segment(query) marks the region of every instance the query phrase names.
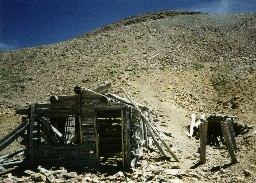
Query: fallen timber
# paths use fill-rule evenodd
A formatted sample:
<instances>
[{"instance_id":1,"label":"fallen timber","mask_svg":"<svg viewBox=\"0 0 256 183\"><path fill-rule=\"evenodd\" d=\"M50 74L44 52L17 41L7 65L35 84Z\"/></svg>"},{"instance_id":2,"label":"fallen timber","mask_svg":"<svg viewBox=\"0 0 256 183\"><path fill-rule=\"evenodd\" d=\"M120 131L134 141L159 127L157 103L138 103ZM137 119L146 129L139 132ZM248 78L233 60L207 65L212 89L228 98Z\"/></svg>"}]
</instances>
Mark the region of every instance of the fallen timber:
<instances>
[{"instance_id":1,"label":"fallen timber","mask_svg":"<svg viewBox=\"0 0 256 183\"><path fill-rule=\"evenodd\" d=\"M80 87L74 88L75 95L69 96L50 96L50 103L38 103L32 104L26 109L17 109L16 113L22 115L28 120L22 125L27 131L25 139L27 140L25 154L31 165L68 166L77 167L99 168L109 159L115 159L116 165L121 162L123 169L128 169L137 165L137 162L143 149L148 147L148 135L152 137L156 146L164 157L174 158L175 161L179 161L170 147L165 141L164 137L167 132L163 132L153 123L152 116L153 112L143 105L135 102L130 97L124 98L108 92L111 84L107 83L91 90ZM128 95L124 92L127 97Z\"/></svg>"}]
</instances>

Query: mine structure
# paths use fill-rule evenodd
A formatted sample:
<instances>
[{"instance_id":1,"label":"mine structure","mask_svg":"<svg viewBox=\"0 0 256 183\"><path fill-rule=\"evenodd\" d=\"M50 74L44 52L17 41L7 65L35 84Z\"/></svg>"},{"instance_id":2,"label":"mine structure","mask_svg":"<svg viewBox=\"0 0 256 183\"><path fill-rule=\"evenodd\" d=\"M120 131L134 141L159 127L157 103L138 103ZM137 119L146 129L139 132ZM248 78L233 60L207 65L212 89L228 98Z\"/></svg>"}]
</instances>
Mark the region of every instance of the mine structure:
<instances>
[{"instance_id":1,"label":"mine structure","mask_svg":"<svg viewBox=\"0 0 256 183\"><path fill-rule=\"evenodd\" d=\"M25 142L25 156L29 161L31 165L69 166L74 167L82 167L97 168L101 167L102 163L108 163L114 166L122 165L123 169L127 169L136 166L139 156L143 148L148 148L148 136L152 137L155 144L165 158L168 152L177 162L179 160L172 151L170 147L161 136L161 131L152 121L150 111L147 107L135 102L123 91L128 98L124 98L107 92L111 85L109 82L92 90L79 87L74 88L75 94L70 96L50 96L50 103L35 103L30 105L25 109L19 109L15 112L23 116L22 124L10 134L0 141L0 151L7 146L20 135L25 133L23 141Z\"/></svg>"}]
</instances>

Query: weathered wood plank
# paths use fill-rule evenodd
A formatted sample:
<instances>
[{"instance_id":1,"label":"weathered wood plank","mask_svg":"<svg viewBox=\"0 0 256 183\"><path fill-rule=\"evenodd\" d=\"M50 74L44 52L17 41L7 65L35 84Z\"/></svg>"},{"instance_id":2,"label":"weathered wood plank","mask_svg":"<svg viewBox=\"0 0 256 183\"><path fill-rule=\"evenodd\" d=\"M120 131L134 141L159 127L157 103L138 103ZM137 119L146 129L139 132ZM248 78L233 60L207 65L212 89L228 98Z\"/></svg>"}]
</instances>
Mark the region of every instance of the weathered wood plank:
<instances>
[{"instance_id":1,"label":"weathered wood plank","mask_svg":"<svg viewBox=\"0 0 256 183\"><path fill-rule=\"evenodd\" d=\"M35 107L38 109L58 109L69 110L76 109L78 106L78 104L71 104L67 103L69 104L57 103L48 103L46 104L35 104Z\"/></svg>"},{"instance_id":2,"label":"weathered wood plank","mask_svg":"<svg viewBox=\"0 0 256 183\"><path fill-rule=\"evenodd\" d=\"M50 163L51 166L58 166L62 167L64 166L73 167L77 167L81 168L82 167L95 168L97 167L95 158L91 156L86 156L89 157L85 159L81 157L79 158L71 158L67 159L63 158L56 157L58 158L48 157L35 157L35 164L42 165L46 165L47 167Z\"/></svg>"},{"instance_id":3,"label":"weathered wood plank","mask_svg":"<svg viewBox=\"0 0 256 183\"><path fill-rule=\"evenodd\" d=\"M20 164L24 161L22 160L16 160L18 161L14 161L3 163L1 163L0 166L4 167L7 166L11 166Z\"/></svg>"},{"instance_id":4,"label":"weathered wood plank","mask_svg":"<svg viewBox=\"0 0 256 183\"><path fill-rule=\"evenodd\" d=\"M53 103L77 103L78 101L78 96L76 95L72 95L74 96L51 96L50 98L50 102Z\"/></svg>"},{"instance_id":5,"label":"weathered wood plank","mask_svg":"<svg viewBox=\"0 0 256 183\"><path fill-rule=\"evenodd\" d=\"M73 144L80 135L80 131L77 131L74 137L71 139L70 144Z\"/></svg>"},{"instance_id":6,"label":"weathered wood plank","mask_svg":"<svg viewBox=\"0 0 256 183\"><path fill-rule=\"evenodd\" d=\"M80 110L80 115L83 117L87 117L88 116L93 117L94 115L94 108L89 108L81 107Z\"/></svg>"},{"instance_id":7,"label":"weathered wood plank","mask_svg":"<svg viewBox=\"0 0 256 183\"><path fill-rule=\"evenodd\" d=\"M130 140L131 142L130 131L131 129L130 128L131 112L131 108L127 107L126 106L124 115L125 121L125 136L126 140L125 153L125 168L130 168L131 166L131 144Z\"/></svg>"},{"instance_id":8,"label":"weathered wood plank","mask_svg":"<svg viewBox=\"0 0 256 183\"><path fill-rule=\"evenodd\" d=\"M44 116L55 117L53 116L58 117L66 117L72 115L78 115L78 110L76 109L49 109L37 108L39 109L35 109L35 113L38 115Z\"/></svg>"},{"instance_id":9,"label":"weathered wood plank","mask_svg":"<svg viewBox=\"0 0 256 183\"><path fill-rule=\"evenodd\" d=\"M58 143L59 142L57 138L53 135L48 130L45 126L41 126L41 131L44 132L40 135L46 140L47 143Z\"/></svg>"},{"instance_id":10,"label":"weathered wood plank","mask_svg":"<svg viewBox=\"0 0 256 183\"><path fill-rule=\"evenodd\" d=\"M200 161L201 163L205 163L206 161L206 151L207 139L208 125L208 121L207 121L204 119L200 119L202 123L199 126L200 143Z\"/></svg>"},{"instance_id":11,"label":"weathered wood plank","mask_svg":"<svg viewBox=\"0 0 256 183\"><path fill-rule=\"evenodd\" d=\"M227 121L229 124L229 129L231 137L232 143L234 147L234 150L237 151L237 146L235 138L235 133L233 125L233 119L232 118L228 118Z\"/></svg>"},{"instance_id":12,"label":"weathered wood plank","mask_svg":"<svg viewBox=\"0 0 256 183\"><path fill-rule=\"evenodd\" d=\"M34 112L35 107L34 104L31 104L30 108L29 123L29 160L31 165L33 165L34 148L34 142L33 137L34 139L33 135L34 131L33 132L34 128L34 114L35 110Z\"/></svg>"},{"instance_id":13,"label":"weathered wood plank","mask_svg":"<svg viewBox=\"0 0 256 183\"><path fill-rule=\"evenodd\" d=\"M95 138L96 138L95 134L89 134L91 135L85 134L83 134L83 142L95 142Z\"/></svg>"},{"instance_id":14,"label":"weathered wood plank","mask_svg":"<svg viewBox=\"0 0 256 183\"><path fill-rule=\"evenodd\" d=\"M86 149L91 149L93 146L95 149L95 142L91 142L90 144L89 142L85 144L39 144L36 149L40 151L41 150L52 150L57 152L57 151L61 152L66 150L67 151L85 151L86 153Z\"/></svg>"},{"instance_id":15,"label":"weathered wood plank","mask_svg":"<svg viewBox=\"0 0 256 183\"><path fill-rule=\"evenodd\" d=\"M106 102L103 100L105 98L102 99L98 97L97 98L87 97L88 98L83 98L81 99L81 103L90 104L94 104Z\"/></svg>"},{"instance_id":16,"label":"weathered wood plank","mask_svg":"<svg viewBox=\"0 0 256 183\"><path fill-rule=\"evenodd\" d=\"M121 111L123 110L105 110L103 111L97 110L97 118L121 118Z\"/></svg>"},{"instance_id":17,"label":"weathered wood plank","mask_svg":"<svg viewBox=\"0 0 256 183\"><path fill-rule=\"evenodd\" d=\"M94 123L94 117L81 117L81 124L84 125L88 124L89 126L90 124L93 125Z\"/></svg>"},{"instance_id":18,"label":"weathered wood plank","mask_svg":"<svg viewBox=\"0 0 256 183\"><path fill-rule=\"evenodd\" d=\"M236 163L237 162L237 158L236 157L234 145L232 141L230 132L229 127L229 123L225 121L226 122L222 122L221 125L222 130L223 134L228 150L231 157L232 163Z\"/></svg>"},{"instance_id":19,"label":"weathered wood plank","mask_svg":"<svg viewBox=\"0 0 256 183\"><path fill-rule=\"evenodd\" d=\"M113 85L109 82L108 82L106 83L105 83L101 85L94 89L93 90L93 91L101 93L106 93L112 86Z\"/></svg>"},{"instance_id":20,"label":"weathered wood plank","mask_svg":"<svg viewBox=\"0 0 256 183\"><path fill-rule=\"evenodd\" d=\"M5 148L17 138L27 129L28 125L27 123L23 123L21 124L15 129L0 141L0 151L1 151Z\"/></svg>"}]
</instances>

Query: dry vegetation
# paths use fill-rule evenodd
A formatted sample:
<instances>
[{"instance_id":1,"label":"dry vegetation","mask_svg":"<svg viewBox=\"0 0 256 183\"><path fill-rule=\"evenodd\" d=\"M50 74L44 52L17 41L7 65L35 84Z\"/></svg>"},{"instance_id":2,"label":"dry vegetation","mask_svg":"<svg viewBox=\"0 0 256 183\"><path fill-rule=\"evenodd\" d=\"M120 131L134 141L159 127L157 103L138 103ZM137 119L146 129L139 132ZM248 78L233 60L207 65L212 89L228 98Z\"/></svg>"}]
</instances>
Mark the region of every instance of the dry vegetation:
<instances>
[{"instance_id":1,"label":"dry vegetation","mask_svg":"<svg viewBox=\"0 0 256 183\"><path fill-rule=\"evenodd\" d=\"M252 172L256 172L255 141L256 96L256 14L249 14L211 15L198 13L178 12L161 12L129 18L110 25L71 40L56 44L12 51L0 52L0 117L1 136L8 133L7 129L18 123L18 118L11 113L13 108L33 102L44 102L53 94L71 94L73 86L78 85L91 88L107 80L114 83L113 92L118 94L121 87L129 91L136 100L151 107L160 114L158 124L167 129L173 134L173 145L182 162L178 166L182 172L170 173L163 173L165 169L175 167L172 163L146 160L147 164L137 169L130 175L126 174L118 175L112 179L104 174L97 175L97 180L107 180L134 181L166 181L170 179L175 181L194 182L254 182L256 177ZM199 113L220 113L236 115L240 117L239 123L249 125L254 128L248 132L253 135L246 139L241 135L237 137L239 147L238 158L240 163L230 166L223 166L230 161L225 149L218 150L209 147L209 155L206 165L199 166L191 169L198 160L198 140L187 138L185 128L189 123L192 111ZM156 176L151 177L152 173Z\"/></svg>"}]
</instances>

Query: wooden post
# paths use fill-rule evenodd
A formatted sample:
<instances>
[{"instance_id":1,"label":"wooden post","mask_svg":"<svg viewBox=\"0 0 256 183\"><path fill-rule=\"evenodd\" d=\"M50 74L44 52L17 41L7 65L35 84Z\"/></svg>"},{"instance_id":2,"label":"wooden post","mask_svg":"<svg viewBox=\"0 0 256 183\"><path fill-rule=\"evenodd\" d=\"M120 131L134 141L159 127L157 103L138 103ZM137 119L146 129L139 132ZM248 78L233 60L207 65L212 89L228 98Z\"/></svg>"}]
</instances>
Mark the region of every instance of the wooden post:
<instances>
[{"instance_id":1,"label":"wooden post","mask_svg":"<svg viewBox=\"0 0 256 183\"><path fill-rule=\"evenodd\" d=\"M33 149L34 147L33 135L34 131L33 133L34 128L33 130L34 124L34 113L35 105L33 104L32 103L30 107L29 122L29 158L31 166L33 166L33 159L34 153L33 155L34 149Z\"/></svg>"},{"instance_id":2,"label":"wooden post","mask_svg":"<svg viewBox=\"0 0 256 183\"><path fill-rule=\"evenodd\" d=\"M82 114L81 105L82 104L81 101L82 96L81 98L82 93L81 93L79 94L78 95L78 108L79 114L78 119L78 123L79 137L81 138L79 138L81 145L83 143L83 139L82 124Z\"/></svg>"},{"instance_id":3,"label":"wooden post","mask_svg":"<svg viewBox=\"0 0 256 183\"><path fill-rule=\"evenodd\" d=\"M93 117L94 123L95 139L95 146L96 150L95 148L96 154L96 163L97 165L95 166L100 167L100 162L99 147L99 134L98 127L97 118L97 114L95 110L95 108L93 108L93 115L94 115Z\"/></svg>"},{"instance_id":4,"label":"wooden post","mask_svg":"<svg viewBox=\"0 0 256 183\"><path fill-rule=\"evenodd\" d=\"M126 150L125 146L126 146L125 130L124 117L124 113L122 109L121 114L121 133L122 149L122 164L124 169L125 167L125 158Z\"/></svg>"},{"instance_id":5,"label":"wooden post","mask_svg":"<svg viewBox=\"0 0 256 183\"><path fill-rule=\"evenodd\" d=\"M39 120L37 123L37 144L40 144L41 142L41 123Z\"/></svg>"},{"instance_id":6,"label":"wooden post","mask_svg":"<svg viewBox=\"0 0 256 183\"><path fill-rule=\"evenodd\" d=\"M144 121L143 120L143 125L142 129L144 130L144 136L145 144L145 148L148 148L148 134L146 125ZM146 111L142 112L144 113L145 117L147 117L148 119L149 113Z\"/></svg>"},{"instance_id":7,"label":"wooden post","mask_svg":"<svg viewBox=\"0 0 256 183\"><path fill-rule=\"evenodd\" d=\"M227 118L227 120L226 120L229 124L229 129L231 137L232 143L234 147L234 150L237 151L237 146L235 138L235 134L233 126L233 119L231 118Z\"/></svg>"},{"instance_id":8,"label":"wooden post","mask_svg":"<svg viewBox=\"0 0 256 183\"><path fill-rule=\"evenodd\" d=\"M237 161L235 153L234 145L231 137L230 131L229 122L225 121L221 123L221 126L223 134L228 150L231 157L232 163L236 163Z\"/></svg>"},{"instance_id":9,"label":"wooden post","mask_svg":"<svg viewBox=\"0 0 256 183\"><path fill-rule=\"evenodd\" d=\"M130 131L130 121L132 117L131 116L131 108L130 108L126 106L125 109L126 113L125 111L125 120L126 118L125 125L126 145L125 149L126 153L126 157L125 155L126 161L126 168L130 168L131 164L131 152Z\"/></svg>"},{"instance_id":10,"label":"wooden post","mask_svg":"<svg viewBox=\"0 0 256 183\"><path fill-rule=\"evenodd\" d=\"M200 143L200 162L202 163L206 163L206 154L207 138L208 127L208 123L205 119L201 119L202 122L199 127Z\"/></svg>"}]
</instances>

